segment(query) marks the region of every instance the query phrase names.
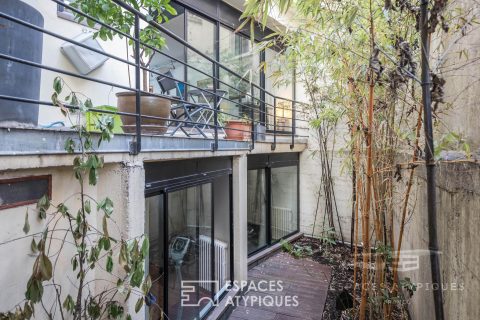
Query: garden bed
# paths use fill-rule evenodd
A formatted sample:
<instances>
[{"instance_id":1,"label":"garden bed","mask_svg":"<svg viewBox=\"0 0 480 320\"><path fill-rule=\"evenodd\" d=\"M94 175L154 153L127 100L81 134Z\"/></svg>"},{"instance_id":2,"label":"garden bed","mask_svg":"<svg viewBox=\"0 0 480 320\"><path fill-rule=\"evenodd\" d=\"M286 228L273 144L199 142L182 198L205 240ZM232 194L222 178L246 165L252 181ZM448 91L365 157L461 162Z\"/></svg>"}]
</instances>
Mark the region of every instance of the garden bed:
<instances>
[{"instance_id":1,"label":"garden bed","mask_svg":"<svg viewBox=\"0 0 480 320\"><path fill-rule=\"evenodd\" d=\"M331 267L331 279L327 296L322 317L323 320L354 319L358 319L357 312L361 297L361 260L362 258L361 249L359 247L357 261L359 261L357 272L355 299L355 305L352 297L354 278L354 254L350 246L339 243L332 245L324 245L317 239L303 237L292 244L298 248L309 248L302 251L311 257L311 259L320 263ZM408 319L405 301L399 298L397 303L393 303L394 308L391 319ZM367 314L369 309L375 308L374 302L370 301L367 307ZM375 266L371 264L372 269Z\"/></svg>"}]
</instances>

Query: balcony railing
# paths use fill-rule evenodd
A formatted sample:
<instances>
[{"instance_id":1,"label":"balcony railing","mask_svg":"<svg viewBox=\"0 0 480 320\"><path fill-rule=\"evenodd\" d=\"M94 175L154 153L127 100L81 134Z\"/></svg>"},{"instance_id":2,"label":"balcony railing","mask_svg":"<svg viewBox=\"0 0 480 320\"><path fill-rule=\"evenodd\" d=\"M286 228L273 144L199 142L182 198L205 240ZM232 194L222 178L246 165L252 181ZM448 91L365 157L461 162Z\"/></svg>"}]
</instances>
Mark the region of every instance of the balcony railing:
<instances>
[{"instance_id":1,"label":"balcony railing","mask_svg":"<svg viewBox=\"0 0 480 320\"><path fill-rule=\"evenodd\" d=\"M249 141L249 148L253 149L256 141L261 140L260 124L271 138L272 151L276 148L279 135L285 142L285 137L290 138L290 148L293 148L298 137L307 137L299 132L308 128L307 113L303 104L297 101L276 96L255 83L249 81L229 67L212 58L162 25L150 19L143 13L119 0L110 0L134 16L135 22L133 35L118 30L60 0L48 0L64 7L79 15L115 32L133 42L135 55L133 61L90 46L55 32L1 12L0 17L22 26L105 56L134 69L134 87L100 79L6 54L0 53L0 59L42 70L124 90L134 93L135 112L124 112L92 107L87 111L135 118L135 123L132 128L130 153L138 154L142 149L142 123L151 120L167 121L168 127L165 135L183 131L188 137L195 134L210 142L211 151L217 150L221 136L226 130L242 132L244 140ZM194 65L188 63L142 41L139 36L141 25L149 25L177 42L207 62L212 66L211 74ZM142 65L140 61L140 47L146 47L156 54L162 55L175 62L208 78L214 86L205 88L190 82ZM155 76L170 80L183 86L197 90L199 96L208 96L212 100L206 103L163 93L148 92L141 89L141 74L145 71ZM159 117L142 113L141 100L143 96L158 97L169 100L174 107L188 106L189 110L194 110L191 117L177 116ZM15 95L1 94L0 99L35 105L54 106L53 102L31 99ZM245 119L245 115L249 124L248 129L229 127L219 118ZM220 90L220 85L249 98L247 103L232 100ZM249 90L242 89L221 79L220 72L240 79ZM220 109L221 101L231 102L237 108L242 109L244 116ZM70 104L64 107L74 110L79 108ZM265 100L274 101L270 103Z\"/></svg>"}]
</instances>

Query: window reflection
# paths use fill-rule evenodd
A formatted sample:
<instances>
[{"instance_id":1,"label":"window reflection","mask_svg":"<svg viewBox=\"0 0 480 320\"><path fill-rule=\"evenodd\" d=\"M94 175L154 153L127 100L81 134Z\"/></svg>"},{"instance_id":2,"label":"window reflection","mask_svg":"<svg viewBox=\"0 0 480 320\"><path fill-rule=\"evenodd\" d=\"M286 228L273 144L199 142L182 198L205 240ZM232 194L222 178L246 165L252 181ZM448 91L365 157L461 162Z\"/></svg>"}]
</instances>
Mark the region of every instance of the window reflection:
<instances>
[{"instance_id":1,"label":"window reflection","mask_svg":"<svg viewBox=\"0 0 480 320\"><path fill-rule=\"evenodd\" d=\"M248 253L251 253L267 245L267 218L266 195L266 176L265 169L255 169L253 170L248 170L247 182L248 184L247 202L248 204L247 209L248 249Z\"/></svg>"},{"instance_id":2,"label":"window reflection","mask_svg":"<svg viewBox=\"0 0 480 320\"><path fill-rule=\"evenodd\" d=\"M290 166L286 167L271 168L271 201L272 205L271 212L271 225L272 241L278 240L292 233L298 229L297 210L298 206L297 181L297 166Z\"/></svg>"}]
</instances>

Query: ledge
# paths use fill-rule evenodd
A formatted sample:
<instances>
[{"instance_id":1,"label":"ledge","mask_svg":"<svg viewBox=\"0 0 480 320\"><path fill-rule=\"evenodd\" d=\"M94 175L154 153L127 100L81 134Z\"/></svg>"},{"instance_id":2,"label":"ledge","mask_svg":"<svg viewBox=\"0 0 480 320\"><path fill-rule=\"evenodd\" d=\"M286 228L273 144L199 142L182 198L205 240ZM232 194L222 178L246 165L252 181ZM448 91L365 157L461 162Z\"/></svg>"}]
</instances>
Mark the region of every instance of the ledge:
<instances>
[{"instance_id":1,"label":"ledge","mask_svg":"<svg viewBox=\"0 0 480 320\"><path fill-rule=\"evenodd\" d=\"M257 265L277 251L282 247L281 243L277 241L277 243L253 255L248 258L248 267L250 268L256 265ZM284 239L284 240L288 242L292 242L302 237L303 233L299 232L289 237Z\"/></svg>"},{"instance_id":2,"label":"ledge","mask_svg":"<svg viewBox=\"0 0 480 320\"><path fill-rule=\"evenodd\" d=\"M0 128L0 155L33 155L56 154L66 154L64 147L65 141L69 138L76 138L76 133L72 130L17 128ZM142 152L163 151L211 151L213 140L196 138L180 137L160 136L142 135ZM108 143L104 143L98 150L99 153L129 153L131 143L135 136L131 134L116 134L114 138ZM250 142L246 141L218 140L218 151L231 150L249 150Z\"/></svg>"}]
</instances>

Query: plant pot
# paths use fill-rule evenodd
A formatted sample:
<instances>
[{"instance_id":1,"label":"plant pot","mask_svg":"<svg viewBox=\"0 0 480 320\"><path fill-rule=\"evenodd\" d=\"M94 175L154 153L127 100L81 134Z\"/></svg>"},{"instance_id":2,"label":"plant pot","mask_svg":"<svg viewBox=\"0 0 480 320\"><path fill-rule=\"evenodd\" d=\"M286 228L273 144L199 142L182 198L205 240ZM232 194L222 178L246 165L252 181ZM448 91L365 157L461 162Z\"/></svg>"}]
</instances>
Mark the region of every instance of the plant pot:
<instances>
[{"instance_id":1,"label":"plant pot","mask_svg":"<svg viewBox=\"0 0 480 320\"><path fill-rule=\"evenodd\" d=\"M0 18L0 37L2 44L0 47L0 53L37 63L42 63L43 33L37 31L4 18ZM4 59L0 59L0 95L4 95L34 100L39 100L41 79L41 69ZM11 126L38 126L38 121L39 108L38 104L5 100L0 100L0 124ZM0 0L0 11L21 20L32 24L41 28L44 26L44 19L40 12L31 6L19 0Z\"/></svg>"},{"instance_id":2,"label":"plant pot","mask_svg":"<svg viewBox=\"0 0 480 320\"><path fill-rule=\"evenodd\" d=\"M142 94L140 99L141 109L141 114L147 116L153 116L168 119L170 115L171 101L164 98L146 94ZM141 132L147 134L163 134L167 131L168 125L168 120L144 118L141 118ZM119 112L136 113L136 96L135 92L120 92L116 94L117 98L117 104ZM132 133L136 132L136 117L121 115L123 125L122 126L125 133Z\"/></svg>"},{"instance_id":3,"label":"plant pot","mask_svg":"<svg viewBox=\"0 0 480 320\"><path fill-rule=\"evenodd\" d=\"M251 123L243 120L228 120L225 124L225 131L226 137L224 137L228 140L236 140L243 141L248 140L251 136Z\"/></svg>"}]
</instances>

